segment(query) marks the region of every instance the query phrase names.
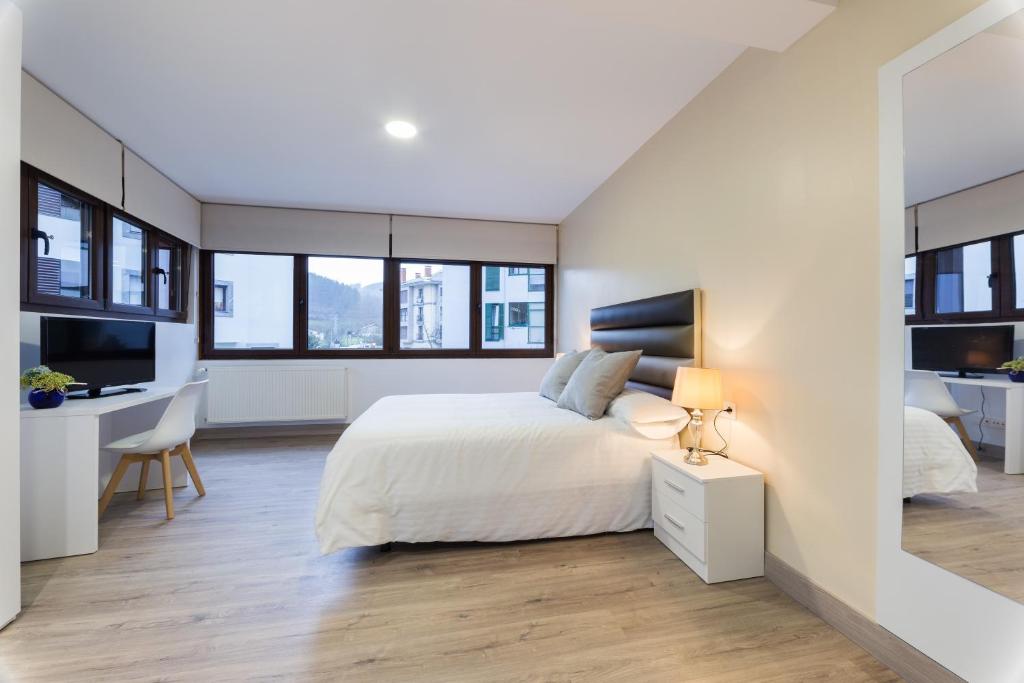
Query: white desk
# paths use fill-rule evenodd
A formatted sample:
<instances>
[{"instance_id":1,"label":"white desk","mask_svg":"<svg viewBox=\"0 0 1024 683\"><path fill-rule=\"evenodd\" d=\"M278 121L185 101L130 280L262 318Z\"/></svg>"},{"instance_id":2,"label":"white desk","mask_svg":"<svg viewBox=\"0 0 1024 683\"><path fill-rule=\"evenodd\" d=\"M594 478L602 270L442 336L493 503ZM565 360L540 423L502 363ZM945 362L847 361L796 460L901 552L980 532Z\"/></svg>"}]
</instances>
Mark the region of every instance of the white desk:
<instances>
[{"instance_id":1,"label":"white desk","mask_svg":"<svg viewBox=\"0 0 1024 683\"><path fill-rule=\"evenodd\" d=\"M1006 397L1005 454L1004 472L1008 474L1024 474L1024 383L1015 383L1004 377L989 377L978 379L951 377L941 377L946 384L965 386L974 386L982 388L993 388L1005 391Z\"/></svg>"},{"instance_id":2,"label":"white desk","mask_svg":"<svg viewBox=\"0 0 1024 683\"><path fill-rule=\"evenodd\" d=\"M97 501L111 469L105 458L100 458L102 445L122 436L152 428L165 406L156 402L166 402L180 387L152 386L145 391L95 399L67 400L59 408L38 410L22 404L20 416L21 453L21 561L25 561L92 553L98 549L98 526ZM107 469L105 478L101 469Z\"/></svg>"}]
</instances>

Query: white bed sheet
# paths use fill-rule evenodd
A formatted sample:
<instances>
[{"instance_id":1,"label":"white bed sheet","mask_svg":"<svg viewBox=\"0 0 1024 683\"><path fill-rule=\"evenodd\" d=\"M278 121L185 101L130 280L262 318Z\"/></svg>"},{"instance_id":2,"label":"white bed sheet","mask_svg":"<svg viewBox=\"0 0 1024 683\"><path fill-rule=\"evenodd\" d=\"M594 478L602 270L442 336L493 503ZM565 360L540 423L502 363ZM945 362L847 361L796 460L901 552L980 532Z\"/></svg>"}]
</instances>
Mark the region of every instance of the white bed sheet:
<instances>
[{"instance_id":1,"label":"white bed sheet","mask_svg":"<svg viewBox=\"0 0 1024 683\"><path fill-rule=\"evenodd\" d=\"M347 427L326 461L315 524L321 552L393 542L474 541L503 541L583 535L650 527L651 450L676 447L677 439L647 439L635 433L625 422L609 417L591 421L531 392L500 394L443 394L384 397Z\"/></svg>"},{"instance_id":2,"label":"white bed sheet","mask_svg":"<svg viewBox=\"0 0 1024 683\"><path fill-rule=\"evenodd\" d=\"M933 412L910 406L905 406L903 463L904 467L903 496L908 497L924 493L977 492L977 467L961 441L946 422Z\"/></svg>"}]
</instances>

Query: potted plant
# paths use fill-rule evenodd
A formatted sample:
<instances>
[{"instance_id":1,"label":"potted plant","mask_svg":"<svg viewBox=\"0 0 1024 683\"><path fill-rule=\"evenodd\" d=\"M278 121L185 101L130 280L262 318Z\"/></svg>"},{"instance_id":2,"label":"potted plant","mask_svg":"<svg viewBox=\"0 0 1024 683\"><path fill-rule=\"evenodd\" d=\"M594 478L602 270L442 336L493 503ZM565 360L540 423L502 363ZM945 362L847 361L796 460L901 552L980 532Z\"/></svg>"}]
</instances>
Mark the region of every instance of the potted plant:
<instances>
[{"instance_id":1,"label":"potted plant","mask_svg":"<svg viewBox=\"0 0 1024 683\"><path fill-rule=\"evenodd\" d=\"M1024 357L1020 357L1006 362L998 368L1009 370L1009 377L1011 381L1018 382L1024 382Z\"/></svg>"},{"instance_id":2,"label":"potted plant","mask_svg":"<svg viewBox=\"0 0 1024 683\"><path fill-rule=\"evenodd\" d=\"M28 401L31 406L36 409L56 408L63 403L69 386L76 384L74 378L66 374L50 370L47 366L37 366L24 371L20 378L20 384L22 388L29 388Z\"/></svg>"}]
</instances>

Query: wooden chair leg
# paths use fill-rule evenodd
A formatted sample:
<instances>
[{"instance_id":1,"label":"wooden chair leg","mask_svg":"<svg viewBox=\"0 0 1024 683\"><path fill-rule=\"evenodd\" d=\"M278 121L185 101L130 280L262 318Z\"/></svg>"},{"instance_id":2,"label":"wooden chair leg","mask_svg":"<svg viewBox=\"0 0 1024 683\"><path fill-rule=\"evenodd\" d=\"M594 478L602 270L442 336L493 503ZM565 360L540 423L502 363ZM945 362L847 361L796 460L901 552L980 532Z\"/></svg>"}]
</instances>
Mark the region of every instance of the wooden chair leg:
<instances>
[{"instance_id":1,"label":"wooden chair leg","mask_svg":"<svg viewBox=\"0 0 1024 683\"><path fill-rule=\"evenodd\" d=\"M170 464L170 454L168 449L162 450L160 456L162 463L166 512L166 516L168 520L174 519L173 490L173 482Z\"/></svg>"},{"instance_id":2,"label":"wooden chair leg","mask_svg":"<svg viewBox=\"0 0 1024 683\"><path fill-rule=\"evenodd\" d=\"M180 454L184 464L195 486L199 496L205 496L205 489L202 482L194 462L188 443L182 444Z\"/></svg>"},{"instance_id":3,"label":"wooden chair leg","mask_svg":"<svg viewBox=\"0 0 1024 683\"><path fill-rule=\"evenodd\" d=\"M122 455L99 501L98 508L98 516L102 516L109 504L120 482L131 463L126 454Z\"/></svg>"},{"instance_id":4,"label":"wooden chair leg","mask_svg":"<svg viewBox=\"0 0 1024 683\"><path fill-rule=\"evenodd\" d=\"M959 417L947 418L947 422L951 423L956 428L961 440L975 462L980 462L980 460L975 446L969 436L965 426Z\"/></svg>"},{"instance_id":5,"label":"wooden chair leg","mask_svg":"<svg viewBox=\"0 0 1024 683\"><path fill-rule=\"evenodd\" d=\"M141 463L141 467L137 495L137 500L143 500L144 498L148 481L149 470L151 459L146 459Z\"/></svg>"}]
</instances>

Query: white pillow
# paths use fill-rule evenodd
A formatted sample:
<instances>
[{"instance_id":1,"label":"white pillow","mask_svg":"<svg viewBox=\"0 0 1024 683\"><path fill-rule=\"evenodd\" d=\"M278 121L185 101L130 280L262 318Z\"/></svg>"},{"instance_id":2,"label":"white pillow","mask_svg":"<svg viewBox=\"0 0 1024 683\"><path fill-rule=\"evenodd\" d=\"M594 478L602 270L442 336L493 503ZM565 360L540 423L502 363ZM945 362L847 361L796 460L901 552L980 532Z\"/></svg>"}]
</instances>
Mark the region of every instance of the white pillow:
<instances>
[{"instance_id":1,"label":"white pillow","mask_svg":"<svg viewBox=\"0 0 1024 683\"><path fill-rule=\"evenodd\" d=\"M629 423L630 427L636 432L648 439L664 439L672 437L676 435L684 429L689 422L689 418L683 418L673 421L646 423Z\"/></svg>"},{"instance_id":2,"label":"white pillow","mask_svg":"<svg viewBox=\"0 0 1024 683\"><path fill-rule=\"evenodd\" d=\"M637 432L648 439L658 439L667 438L679 433L689 422L690 416L686 410L661 397L645 392L625 389L608 405L607 414L629 424Z\"/></svg>"},{"instance_id":3,"label":"white pillow","mask_svg":"<svg viewBox=\"0 0 1024 683\"><path fill-rule=\"evenodd\" d=\"M630 389L625 389L608 405L607 414L631 423L648 423L672 421L684 418L688 419L689 415L684 408L677 406L666 399L647 392Z\"/></svg>"}]
</instances>

